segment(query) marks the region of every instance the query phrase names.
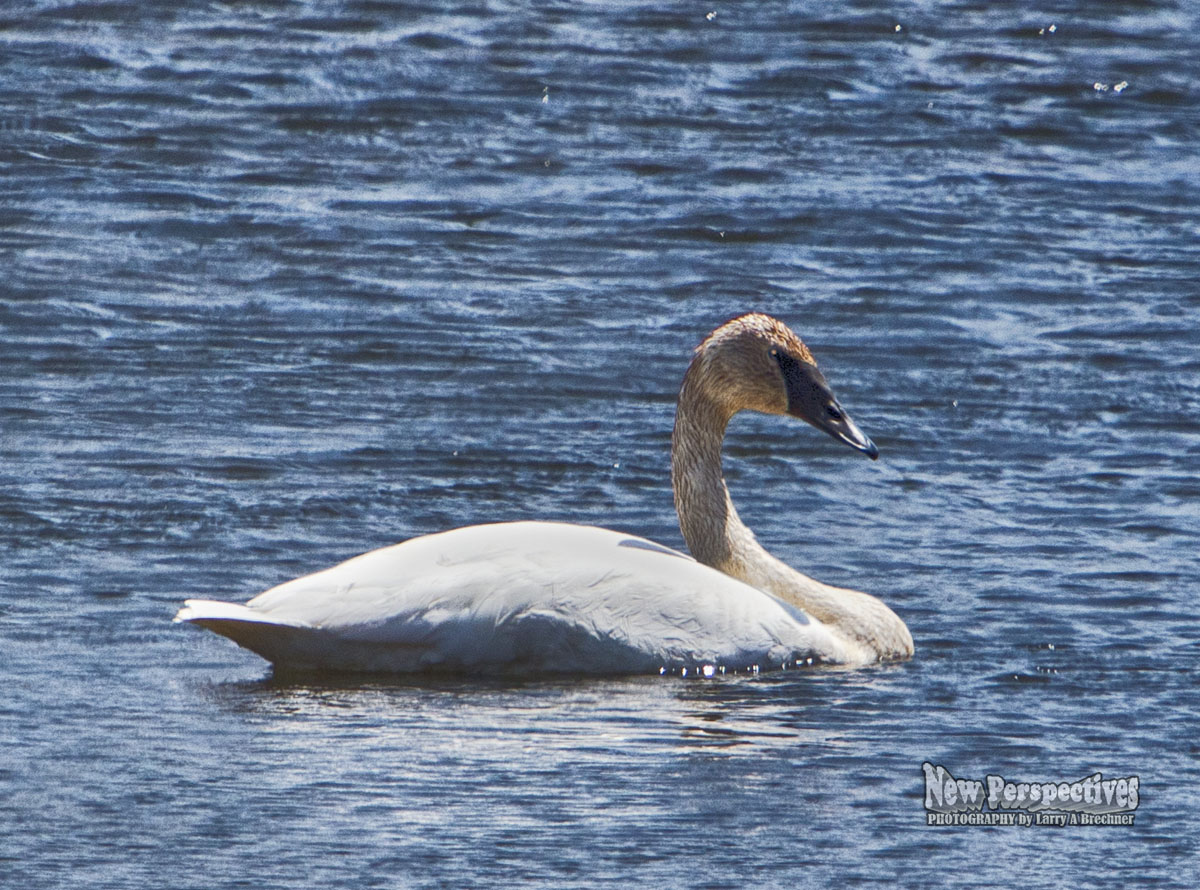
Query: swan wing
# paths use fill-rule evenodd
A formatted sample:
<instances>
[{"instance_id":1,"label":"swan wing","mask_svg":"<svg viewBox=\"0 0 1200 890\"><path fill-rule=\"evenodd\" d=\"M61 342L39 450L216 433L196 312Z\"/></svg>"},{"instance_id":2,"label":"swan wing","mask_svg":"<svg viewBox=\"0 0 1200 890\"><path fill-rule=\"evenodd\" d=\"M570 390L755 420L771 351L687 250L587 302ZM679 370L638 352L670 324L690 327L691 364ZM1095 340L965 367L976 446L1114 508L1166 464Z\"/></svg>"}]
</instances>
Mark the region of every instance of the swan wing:
<instances>
[{"instance_id":1,"label":"swan wing","mask_svg":"<svg viewBox=\"0 0 1200 890\"><path fill-rule=\"evenodd\" d=\"M177 617L221 633L282 667L396 672L426 670L611 673L668 670L705 665L742 669L755 665L776 667L793 660L840 661L839 645L828 629L799 609L677 552L642 538L594 527L548 522L521 522L467 527L422 537L360 555L334 567L276 586L242 605L190 599Z\"/></svg>"}]
</instances>

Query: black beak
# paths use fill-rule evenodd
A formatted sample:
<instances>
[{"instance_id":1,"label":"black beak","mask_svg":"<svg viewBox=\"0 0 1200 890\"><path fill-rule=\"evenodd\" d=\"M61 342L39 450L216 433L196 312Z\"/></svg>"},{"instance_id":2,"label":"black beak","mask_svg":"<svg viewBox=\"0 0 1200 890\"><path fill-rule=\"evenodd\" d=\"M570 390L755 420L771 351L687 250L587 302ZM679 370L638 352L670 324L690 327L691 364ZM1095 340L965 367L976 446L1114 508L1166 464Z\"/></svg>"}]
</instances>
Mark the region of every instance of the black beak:
<instances>
[{"instance_id":1,"label":"black beak","mask_svg":"<svg viewBox=\"0 0 1200 890\"><path fill-rule=\"evenodd\" d=\"M873 460L878 458L878 449L841 407L824 377L814 365L796 359L781 352L777 357L786 382L789 414L802 419L826 433L865 454Z\"/></svg>"}]
</instances>

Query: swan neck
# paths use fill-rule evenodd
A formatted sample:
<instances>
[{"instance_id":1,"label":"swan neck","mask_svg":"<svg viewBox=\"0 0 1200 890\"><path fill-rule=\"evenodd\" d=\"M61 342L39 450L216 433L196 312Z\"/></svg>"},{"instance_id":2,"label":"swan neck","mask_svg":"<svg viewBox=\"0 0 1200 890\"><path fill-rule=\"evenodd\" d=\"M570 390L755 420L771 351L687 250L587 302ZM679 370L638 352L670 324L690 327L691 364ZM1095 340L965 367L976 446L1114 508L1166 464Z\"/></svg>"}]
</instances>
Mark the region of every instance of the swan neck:
<instances>
[{"instance_id":1,"label":"swan neck","mask_svg":"<svg viewBox=\"0 0 1200 890\"><path fill-rule=\"evenodd\" d=\"M706 392L699 355L688 369L680 394L672 440L672 481L676 508L683 537L692 555L699 561L739 578L738 566L749 554L746 549L751 545L761 551L751 533L738 517L723 476L721 452L724 435L733 413Z\"/></svg>"},{"instance_id":2,"label":"swan neck","mask_svg":"<svg viewBox=\"0 0 1200 890\"><path fill-rule=\"evenodd\" d=\"M681 388L672 440L672 483L681 532L690 551L698 561L801 608L831 628L845 641L848 662L910 657L913 651L912 638L903 622L882 601L864 593L825 585L795 570L767 552L737 514L722 473L721 449L724 435L734 412L706 389L701 352L692 362Z\"/></svg>"}]
</instances>

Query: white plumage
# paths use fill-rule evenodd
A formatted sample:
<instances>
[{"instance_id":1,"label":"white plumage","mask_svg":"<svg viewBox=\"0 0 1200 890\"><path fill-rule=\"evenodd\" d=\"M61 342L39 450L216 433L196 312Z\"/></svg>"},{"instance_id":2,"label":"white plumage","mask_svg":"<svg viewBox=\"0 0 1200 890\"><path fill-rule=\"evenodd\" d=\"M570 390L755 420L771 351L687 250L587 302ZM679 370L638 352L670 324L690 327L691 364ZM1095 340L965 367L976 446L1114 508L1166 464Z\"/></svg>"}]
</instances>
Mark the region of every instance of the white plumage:
<instances>
[{"instance_id":1,"label":"white plumage","mask_svg":"<svg viewBox=\"0 0 1200 890\"><path fill-rule=\"evenodd\" d=\"M522 522L467 527L417 538L352 558L334 567L278 585L242 605L190 599L177 618L213 629L277 664L292 668L392 672L424 671L628 673L712 666L729 669L776 668L812 658L837 662L838 646L827 629L796 607L646 539L594 527L548 522Z\"/></svg>"}]
</instances>

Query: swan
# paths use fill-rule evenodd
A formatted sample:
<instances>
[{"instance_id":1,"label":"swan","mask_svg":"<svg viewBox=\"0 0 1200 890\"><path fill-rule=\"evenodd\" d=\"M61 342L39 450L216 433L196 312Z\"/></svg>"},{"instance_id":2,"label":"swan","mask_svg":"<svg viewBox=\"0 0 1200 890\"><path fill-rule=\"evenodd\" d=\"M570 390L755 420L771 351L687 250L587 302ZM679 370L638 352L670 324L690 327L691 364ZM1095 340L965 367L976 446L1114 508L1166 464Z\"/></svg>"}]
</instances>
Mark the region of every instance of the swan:
<instances>
[{"instance_id":1,"label":"swan","mask_svg":"<svg viewBox=\"0 0 1200 890\"><path fill-rule=\"evenodd\" d=\"M815 664L859 665L908 658L913 652L913 640L903 621L877 597L812 580L769 554L737 515L721 471L721 445L728 422L741 410L796 416L875 460L879 451L841 407L807 347L785 324L767 315L752 312L723 323L696 348L680 389L672 441L672 482L681 531L692 556L633 535L595 527L541 520L477 525L422 536L354 557L336 566L273 587L244 604L188 599L174 619L216 632L269 660L276 669L368 672L597 673L757 671Z\"/></svg>"}]
</instances>

